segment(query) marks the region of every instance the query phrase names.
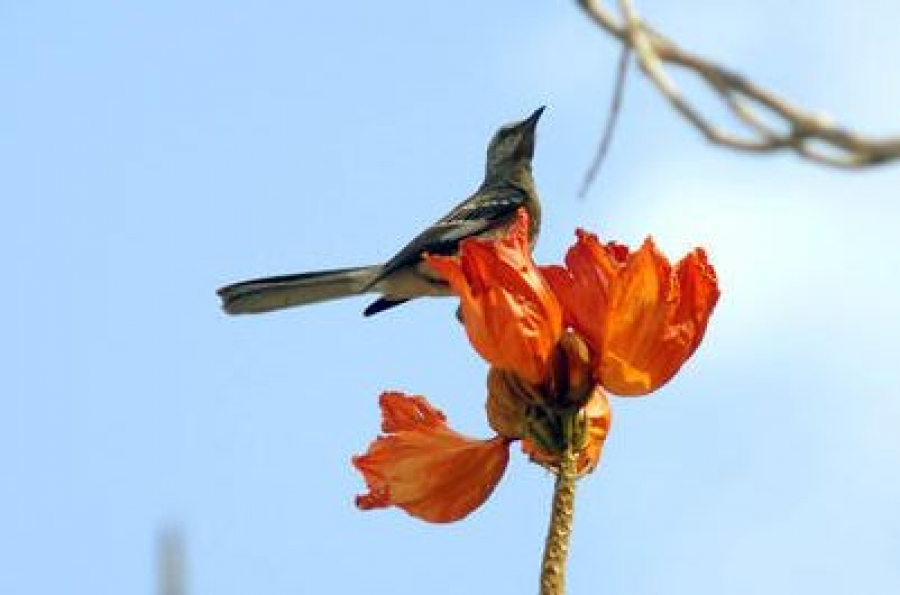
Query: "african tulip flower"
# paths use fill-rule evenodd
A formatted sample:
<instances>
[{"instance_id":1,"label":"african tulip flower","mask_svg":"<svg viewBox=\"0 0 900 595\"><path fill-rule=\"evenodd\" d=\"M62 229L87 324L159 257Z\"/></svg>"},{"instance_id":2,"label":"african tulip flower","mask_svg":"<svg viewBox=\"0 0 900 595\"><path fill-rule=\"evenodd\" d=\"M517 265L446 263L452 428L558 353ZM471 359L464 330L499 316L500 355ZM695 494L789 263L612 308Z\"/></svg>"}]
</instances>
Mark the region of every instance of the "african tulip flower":
<instances>
[{"instance_id":1,"label":"african tulip flower","mask_svg":"<svg viewBox=\"0 0 900 595\"><path fill-rule=\"evenodd\" d=\"M457 257L426 256L427 261L460 298L461 318L472 346L489 362L487 416L496 438L476 441L449 429L443 415L421 398L386 392L381 399L384 433L354 463L363 474L370 493L356 498L358 507L365 509L395 505L424 520L444 523L462 518L486 500L506 470L509 443L519 439L530 460L556 474L550 522L541 573L541 594L562 594L576 480L596 469L610 426L611 414L606 392L622 395L644 395L667 383L698 347L719 294L715 273L701 249L693 250L673 267L649 238L635 253L618 244L601 244L595 235L580 231L562 266L536 267L529 251L527 213L520 210L506 237L494 240L464 239Z\"/></svg>"},{"instance_id":2,"label":"african tulip flower","mask_svg":"<svg viewBox=\"0 0 900 595\"><path fill-rule=\"evenodd\" d=\"M522 438L522 449L534 462L553 470L558 470L561 454L567 447L566 438L575 437L576 472L580 475L590 473L597 466L610 424L610 410L605 396L598 386L583 406L562 415L546 408L538 417L533 417L533 410L507 389L492 389L488 398L488 408L508 408L503 412L489 413L491 425L499 435L486 440L468 438L448 427L444 414L422 397L395 392L384 392L380 399L383 435L374 440L365 454L353 458L353 464L363 475L369 492L356 498L356 505L363 510L397 506L413 516L429 522L444 523L462 519L486 501L503 475L508 462L510 441ZM516 430L516 420L522 421L521 432ZM502 420L511 424L504 427Z\"/></svg>"},{"instance_id":3,"label":"african tulip flower","mask_svg":"<svg viewBox=\"0 0 900 595\"><path fill-rule=\"evenodd\" d=\"M567 322L586 339L595 355L595 375L599 383L611 392L621 395L643 395L655 390L670 380L700 344L719 294L716 276L702 249L693 250L673 267L649 237L637 252L631 253L622 246L614 244L602 245L594 234L579 231L576 244L567 253L565 267L553 266L541 269L565 309Z\"/></svg>"}]
</instances>

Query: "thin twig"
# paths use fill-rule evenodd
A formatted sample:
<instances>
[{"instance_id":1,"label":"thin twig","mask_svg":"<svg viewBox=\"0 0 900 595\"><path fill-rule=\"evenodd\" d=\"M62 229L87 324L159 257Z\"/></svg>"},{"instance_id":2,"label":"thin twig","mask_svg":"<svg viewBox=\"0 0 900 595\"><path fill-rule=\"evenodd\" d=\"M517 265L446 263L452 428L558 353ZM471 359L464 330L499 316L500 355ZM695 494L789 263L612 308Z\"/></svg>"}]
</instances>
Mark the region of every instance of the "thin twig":
<instances>
[{"instance_id":1,"label":"thin twig","mask_svg":"<svg viewBox=\"0 0 900 595\"><path fill-rule=\"evenodd\" d=\"M621 110L627 79L628 69L631 53L631 46L623 44L618 65L609 112L605 123L601 140L594 158L590 165L583 181L582 187L579 193L579 198L584 198L597 176L609 150Z\"/></svg>"},{"instance_id":2,"label":"thin twig","mask_svg":"<svg viewBox=\"0 0 900 595\"><path fill-rule=\"evenodd\" d=\"M733 71L704 59L681 48L671 40L648 26L634 8L631 0L618 0L621 22L599 0L575 0L584 12L596 25L634 51L641 70L674 108L710 141L718 145L753 152L771 152L790 149L805 159L818 163L841 168L858 168L900 160L900 137L873 138L842 127L827 119L799 108ZM700 78L722 100L724 105L748 130L732 132L714 124L684 96L666 72L667 66L680 68ZM774 127L766 123L765 112L782 125Z\"/></svg>"}]
</instances>

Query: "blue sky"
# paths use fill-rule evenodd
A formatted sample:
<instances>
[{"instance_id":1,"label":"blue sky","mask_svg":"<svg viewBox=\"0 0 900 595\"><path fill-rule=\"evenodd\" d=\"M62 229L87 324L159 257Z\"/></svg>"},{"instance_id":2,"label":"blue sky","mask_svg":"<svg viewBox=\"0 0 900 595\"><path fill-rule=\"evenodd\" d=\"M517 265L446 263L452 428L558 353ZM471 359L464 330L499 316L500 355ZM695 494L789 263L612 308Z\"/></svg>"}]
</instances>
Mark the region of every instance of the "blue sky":
<instances>
[{"instance_id":1,"label":"blue sky","mask_svg":"<svg viewBox=\"0 0 900 595\"><path fill-rule=\"evenodd\" d=\"M570 593L887 595L900 592L900 367L897 363L900 275L900 166L853 174L816 168L788 156L753 157L711 148L682 123L643 80L632 79L612 153L586 202L575 196L600 132L617 50L567 2L477 2L372 4L264 2L0 3L0 249L5 277L0 416L0 593L154 593L157 537L167 526L182 528L191 594L394 593L534 592L552 480L517 454L492 500L467 520L450 526L429 526L395 511L358 512L351 503L362 482L348 462L378 432L377 394L388 387L426 394L462 431L487 436L483 410L485 368L452 321L453 301L422 301L366 321L360 299L258 317L228 318L219 311L214 288L246 277L379 261L473 189L480 179L486 142L496 127L546 104L534 168L547 211L538 259L558 261L579 225L633 245L650 233L671 256L703 244L719 272L723 294L703 346L678 377L652 398L614 401L614 426L599 471L581 483L570 571ZM640 7L660 29L810 106L825 109L868 132L900 132L895 2L806 1L680 4L646 1Z\"/></svg>"}]
</instances>

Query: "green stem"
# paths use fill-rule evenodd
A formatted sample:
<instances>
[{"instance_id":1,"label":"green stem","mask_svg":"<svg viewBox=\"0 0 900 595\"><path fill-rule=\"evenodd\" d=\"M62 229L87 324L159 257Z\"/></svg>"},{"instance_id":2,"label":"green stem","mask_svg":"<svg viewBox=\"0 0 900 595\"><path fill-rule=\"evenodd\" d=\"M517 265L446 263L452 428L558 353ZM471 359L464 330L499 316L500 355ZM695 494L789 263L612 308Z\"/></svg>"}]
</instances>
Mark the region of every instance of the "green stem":
<instances>
[{"instance_id":1,"label":"green stem","mask_svg":"<svg viewBox=\"0 0 900 595\"><path fill-rule=\"evenodd\" d=\"M551 517L545 544L540 583L540 595L565 595L565 585L566 563L574 513L576 474L576 458L571 446L561 456L555 486Z\"/></svg>"}]
</instances>

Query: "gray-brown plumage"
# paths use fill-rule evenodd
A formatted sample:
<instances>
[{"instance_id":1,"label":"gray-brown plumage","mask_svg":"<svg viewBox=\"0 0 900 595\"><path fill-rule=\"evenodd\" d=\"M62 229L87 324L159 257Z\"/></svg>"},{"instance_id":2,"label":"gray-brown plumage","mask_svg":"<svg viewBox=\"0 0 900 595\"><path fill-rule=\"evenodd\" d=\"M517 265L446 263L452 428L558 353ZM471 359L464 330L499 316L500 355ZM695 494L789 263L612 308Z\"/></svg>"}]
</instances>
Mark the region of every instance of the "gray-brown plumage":
<instances>
[{"instance_id":1,"label":"gray-brown plumage","mask_svg":"<svg viewBox=\"0 0 900 595\"><path fill-rule=\"evenodd\" d=\"M447 284L431 270L423 260L423 253L447 255L456 253L461 240L470 237L497 237L507 229L519 207L524 207L530 214L530 236L533 245L540 227L540 206L533 179L531 163L534 152L536 125L545 108L541 107L524 120L504 126L495 133L488 147L484 180L476 192L414 238L385 264L343 269L337 269L257 279L229 285L218 290L224 310L230 314L258 313L367 293L380 293L381 297L366 308L364 315L369 316L418 297L450 295Z\"/></svg>"}]
</instances>

